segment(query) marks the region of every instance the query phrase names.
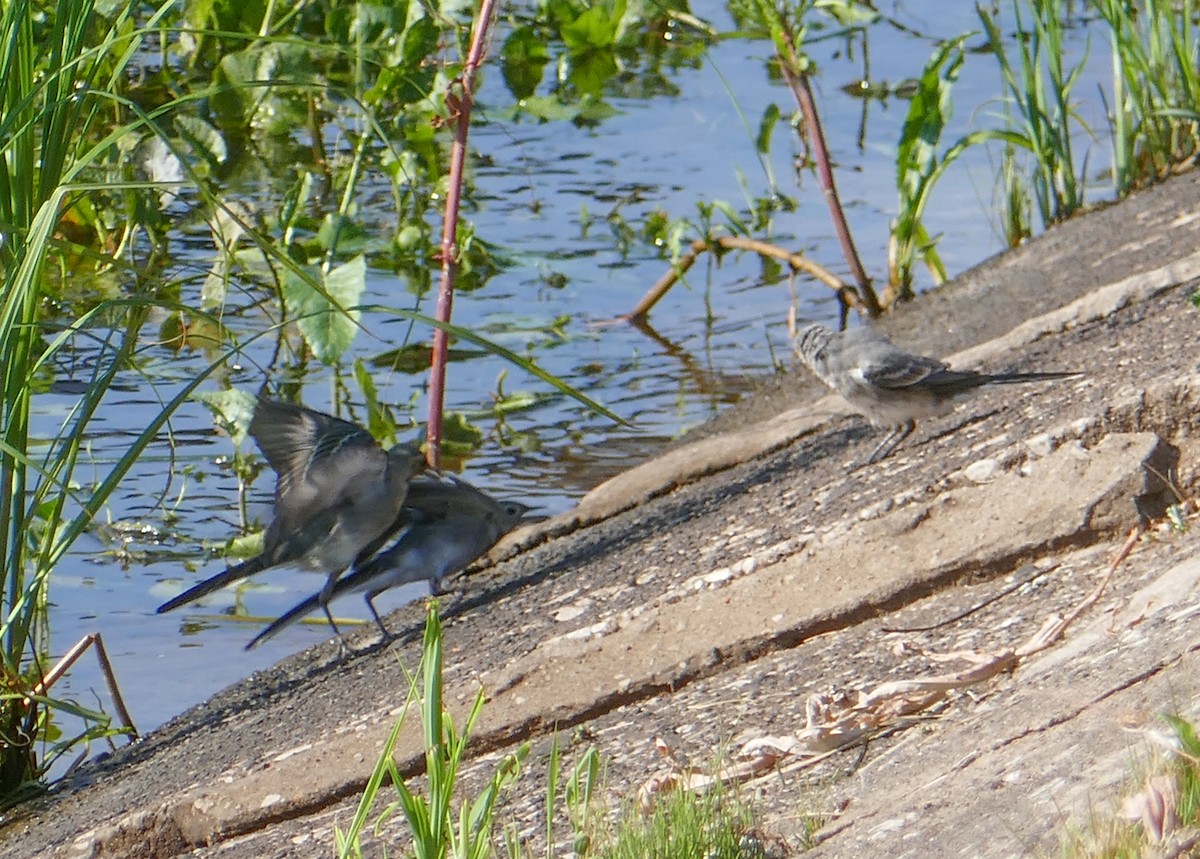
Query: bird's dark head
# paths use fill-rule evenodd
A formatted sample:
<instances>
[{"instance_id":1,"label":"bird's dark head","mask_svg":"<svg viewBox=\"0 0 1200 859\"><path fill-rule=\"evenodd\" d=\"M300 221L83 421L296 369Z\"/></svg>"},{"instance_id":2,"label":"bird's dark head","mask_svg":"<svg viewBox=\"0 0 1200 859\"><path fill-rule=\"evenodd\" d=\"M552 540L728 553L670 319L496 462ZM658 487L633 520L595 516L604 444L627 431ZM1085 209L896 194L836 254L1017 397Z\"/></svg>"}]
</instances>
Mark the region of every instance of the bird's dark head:
<instances>
[{"instance_id":1,"label":"bird's dark head","mask_svg":"<svg viewBox=\"0 0 1200 859\"><path fill-rule=\"evenodd\" d=\"M500 503L500 521L506 531L516 526L516 524L535 508L515 501L505 501Z\"/></svg>"},{"instance_id":2,"label":"bird's dark head","mask_svg":"<svg viewBox=\"0 0 1200 859\"><path fill-rule=\"evenodd\" d=\"M410 444L397 444L388 450L388 471L393 480L403 480L406 484L412 476L425 470L425 457L418 447Z\"/></svg>"}]
</instances>

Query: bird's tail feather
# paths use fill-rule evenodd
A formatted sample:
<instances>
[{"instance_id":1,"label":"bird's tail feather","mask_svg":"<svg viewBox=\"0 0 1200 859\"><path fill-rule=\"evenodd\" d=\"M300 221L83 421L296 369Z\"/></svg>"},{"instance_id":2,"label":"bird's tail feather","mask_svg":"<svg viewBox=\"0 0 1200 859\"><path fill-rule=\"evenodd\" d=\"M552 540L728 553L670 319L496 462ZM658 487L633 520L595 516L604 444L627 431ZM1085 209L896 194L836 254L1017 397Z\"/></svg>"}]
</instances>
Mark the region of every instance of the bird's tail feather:
<instances>
[{"instance_id":1,"label":"bird's tail feather","mask_svg":"<svg viewBox=\"0 0 1200 859\"><path fill-rule=\"evenodd\" d=\"M318 592L298 603L273 622L250 642L245 649L249 650L277 634L281 630L322 606L322 592ZM325 606L346 593L361 589L361 585L370 578L359 573L355 572L337 579L329 593Z\"/></svg>"},{"instance_id":2,"label":"bird's tail feather","mask_svg":"<svg viewBox=\"0 0 1200 859\"><path fill-rule=\"evenodd\" d=\"M254 574L265 568L262 556L257 556L227 569L201 582L159 606L156 610L157 613L165 613L200 598L221 588L233 582Z\"/></svg>"},{"instance_id":3,"label":"bird's tail feather","mask_svg":"<svg viewBox=\"0 0 1200 859\"><path fill-rule=\"evenodd\" d=\"M310 596L290 609L274 621L246 645L245 649L250 650L272 637L286 627L302 618L321 606L320 592Z\"/></svg>"},{"instance_id":4,"label":"bird's tail feather","mask_svg":"<svg viewBox=\"0 0 1200 859\"><path fill-rule=\"evenodd\" d=\"M1069 378L1081 377L1085 373L1078 371L1068 372L1042 372L1020 373L1007 373L993 374L987 377L987 384L1010 384L1041 381L1058 380Z\"/></svg>"}]
</instances>

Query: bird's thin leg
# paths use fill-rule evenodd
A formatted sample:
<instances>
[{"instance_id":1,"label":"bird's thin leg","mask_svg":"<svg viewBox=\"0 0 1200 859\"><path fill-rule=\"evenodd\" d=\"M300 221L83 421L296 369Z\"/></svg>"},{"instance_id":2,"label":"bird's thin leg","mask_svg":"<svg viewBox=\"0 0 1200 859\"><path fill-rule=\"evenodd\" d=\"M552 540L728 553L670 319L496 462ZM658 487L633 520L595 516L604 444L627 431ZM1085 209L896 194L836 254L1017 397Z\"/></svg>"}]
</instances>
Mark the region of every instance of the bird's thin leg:
<instances>
[{"instance_id":1,"label":"bird's thin leg","mask_svg":"<svg viewBox=\"0 0 1200 859\"><path fill-rule=\"evenodd\" d=\"M892 429L873 451L866 462L873 463L880 461L890 455L915 429L915 420L909 419L902 424Z\"/></svg>"},{"instance_id":2,"label":"bird's thin leg","mask_svg":"<svg viewBox=\"0 0 1200 859\"><path fill-rule=\"evenodd\" d=\"M891 428L883 438L872 451L866 460L867 465L874 463L885 457L892 449L891 443L899 431L897 428Z\"/></svg>"},{"instance_id":3,"label":"bird's thin leg","mask_svg":"<svg viewBox=\"0 0 1200 859\"><path fill-rule=\"evenodd\" d=\"M326 602L322 600L321 607L329 624L339 641L339 656L344 657L354 652L349 645L340 631Z\"/></svg>"},{"instance_id":4,"label":"bird's thin leg","mask_svg":"<svg viewBox=\"0 0 1200 859\"><path fill-rule=\"evenodd\" d=\"M373 603L373 598L377 594L369 594L364 598L374 619L381 632L383 642L390 641L391 635L383 622Z\"/></svg>"},{"instance_id":5,"label":"bird's thin leg","mask_svg":"<svg viewBox=\"0 0 1200 859\"><path fill-rule=\"evenodd\" d=\"M326 610L326 614L329 614L327 607L329 602L332 598L333 590L340 573L340 571L327 577L327 581L323 586L318 597L319 604Z\"/></svg>"}]
</instances>

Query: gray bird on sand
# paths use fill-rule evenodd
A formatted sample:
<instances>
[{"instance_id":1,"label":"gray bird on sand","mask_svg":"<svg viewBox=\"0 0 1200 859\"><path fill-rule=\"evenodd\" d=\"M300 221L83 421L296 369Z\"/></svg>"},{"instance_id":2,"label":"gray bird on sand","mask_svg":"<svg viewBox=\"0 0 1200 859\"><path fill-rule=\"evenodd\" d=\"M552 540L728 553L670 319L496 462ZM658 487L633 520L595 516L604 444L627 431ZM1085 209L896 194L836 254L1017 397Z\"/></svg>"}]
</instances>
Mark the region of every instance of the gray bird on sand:
<instances>
[{"instance_id":1,"label":"gray bird on sand","mask_svg":"<svg viewBox=\"0 0 1200 859\"><path fill-rule=\"evenodd\" d=\"M812 324L801 330L792 342L796 355L819 379L877 427L886 428L889 432L866 460L872 464L890 455L914 430L918 419L949 413L961 397L983 386L1055 380L1081 376L1079 372L1054 372L989 374L966 370L954 370L941 360L909 353L898 347L882 334L865 325L837 333L822 324Z\"/></svg>"},{"instance_id":2,"label":"gray bird on sand","mask_svg":"<svg viewBox=\"0 0 1200 859\"><path fill-rule=\"evenodd\" d=\"M462 570L490 549L501 537L515 526L530 508L518 502L495 500L464 481L453 479L443 480L424 475L412 482L403 508L392 531L393 537L373 554L359 559L350 573L335 582L330 599L352 592L363 592L368 607L385 640L391 636L372 602L383 591L411 582L428 581L434 594L440 593L444 578ZM247 645L247 650L254 647L322 605L320 594L315 594L296 605L275 621ZM340 639L342 635L326 610L330 624Z\"/></svg>"},{"instance_id":3,"label":"gray bird on sand","mask_svg":"<svg viewBox=\"0 0 1200 859\"><path fill-rule=\"evenodd\" d=\"M373 554L388 538L403 505L413 473L422 467L421 453L407 445L397 445L385 452L370 434L357 425L292 403L260 400L248 431L277 475L273 519L265 532L261 554L208 578L158 607L159 614L193 601L228 584L270 568L286 565L329 574L321 597L326 603L340 573L362 556Z\"/></svg>"}]
</instances>

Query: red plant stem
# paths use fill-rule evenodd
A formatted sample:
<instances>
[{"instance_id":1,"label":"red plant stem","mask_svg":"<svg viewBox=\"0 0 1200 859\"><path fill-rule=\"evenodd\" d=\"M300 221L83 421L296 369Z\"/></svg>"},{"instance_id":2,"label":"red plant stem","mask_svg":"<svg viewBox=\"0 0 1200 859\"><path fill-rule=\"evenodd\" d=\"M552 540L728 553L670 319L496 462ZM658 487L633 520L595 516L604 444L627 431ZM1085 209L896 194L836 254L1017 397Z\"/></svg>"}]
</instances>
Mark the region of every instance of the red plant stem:
<instances>
[{"instance_id":1,"label":"red plant stem","mask_svg":"<svg viewBox=\"0 0 1200 859\"><path fill-rule=\"evenodd\" d=\"M807 138L835 230L853 277L861 291L863 300L870 316L878 316L881 310L875 293L858 254L840 202L824 136L808 75L794 72L789 63L789 58L781 58L780 67L786 82L793 93L803 116Z\"/></svg>"},{"instance_id":2,"label":"red plant stem","mask_svg":"<svg viewBox=\"0 0 1200 859\"><path fill-rule=\"evenodd\" d=\"M796 92L801 101L801 106L817 170L838 238L856 283L864 290L868 304L874 303L874 293L870 286L870 280L862 264L849 229L840 200L822 128L808 75L800 75Z\"/></svg>"},{"instance_id":3,"label":"red plant stem","mask_svg":"<svg viewBox=\"0 0 1200 859\"><path fill-rule=\"evenodd\" d=\"M445 101L456 118L456 131L451 150L448 188L440 251L441 275L435 318L440 322L449 323L452 311L454 282L458 263L457 231L474 84L478 69L485 57L496 0L482 0L475 22L470 49L460 77L450 84ZM446 366L449 336L443 328L434 329L430 373L426 457L430 468L439 469Z\"/></svg>"}]
</instances>

